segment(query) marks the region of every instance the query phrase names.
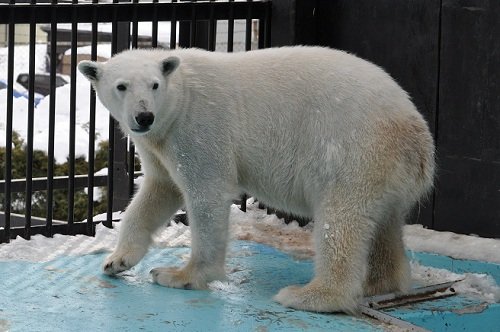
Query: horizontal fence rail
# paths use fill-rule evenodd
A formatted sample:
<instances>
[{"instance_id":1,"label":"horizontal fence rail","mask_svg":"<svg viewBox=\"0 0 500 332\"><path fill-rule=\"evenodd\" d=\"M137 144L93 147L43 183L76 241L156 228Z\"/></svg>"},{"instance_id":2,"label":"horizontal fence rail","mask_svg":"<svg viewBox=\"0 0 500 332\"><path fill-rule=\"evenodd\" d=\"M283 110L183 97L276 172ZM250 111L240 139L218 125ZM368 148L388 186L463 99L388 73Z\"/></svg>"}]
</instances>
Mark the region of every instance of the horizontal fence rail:
<instances>
[{"instance_id":1,"label":"horizontal fence rail","mask_svg":"<svg viewBox=\"0 0 500 332\"><path fill-rule=\"evenodd\" d=\"M90 47L84 59L103 61L110 56L126 49L142 47L155 48L196 47L225 52L242 51L270 46L271 1L204 1L138 2L58 1L19 3L12 0L0 1L0 25L6 25L6 38L4 42L6 73L4 78L7 86L5 100L0 100L1 112L0 129L5 130L5 145L0 147L0 197L0 244L18 236L29 239L31 235L76 234L94 235L96 223L101 222L110 228L116 217L112 212L124 210L134 192L136 178L141 175L133 143L123 135L112 118L106 115L107 140L96 143L101 133L97 127L102 124L97 116L99 109L95 93L87 87L88 107L83 110L76 66L82 58L81 47ZM18 114L14 111L18 102L15 96L18 82L26 88L26 120L22 135L14 131ZM45 149L42 153L38 143L39 113L43 104L48 105L46 117L47 127ZM44 73L40 74L40 64L36 63L41 32L48 34L45 42ZM60 131L58 102L67 102L67 115L68 132ZM15 73L16 64L26 54L29 60L24 76ZM44 98L34 91L42 91L38 76L47 76ZM55 158L60 149L68 149L67 160L63 163ZM88 145L85 158L80 156L77 147L83 142ZM80 118L83 111L89 121L82 126ZM144 24L150 27L147 34L140 31ZM109 46L109 54L103 56L101 50ZM97 188L105 188L105 193L93 192ZM20 42L21 30L28 37ZM24 43L26 47L21 51L17 48ZM104 164L105 174L98 172ZM85 136L80 135L82 127L86 132ZM184 216L178 216L177 220L184 221ZM95 215L104 212L104 217Z\"/></svg>"},{"instance_id":2,"label":"horizontal fence rail","mask_svg":"<svg viewBox=\"0 0 500 332\"><path fill-rule=\"evenodd\" d=\"M176 20L191 21L193 17L193 7L196 13L196 20L229 20L228 13L232 10L232 19L247 19L250 10L252 19L265 19L268 8L265 2L256 1L248 2L219 2L212 1L206 2L148 3L119 3L73 4L29 5L31 4L0 5L0 24L15 23L33 23L33 16L36 11L36 23L51 23L55 14L57 18L57 23L74 23L74 14L77 13L77 23L103 22L118 21L129 22L133 19L137 21L152 21L151 13L155 13L156 17L159 21L169 21L175 12Z\"/></svg>"},{"instance_id":3,"label":"horizontal fence rail","mask_svg":"<svg viewBox=\"0 0 500 332\"><path fill-rule=\"evenodd\" d=\"M50 183L53 189L62 189L66 188L68 178L65 176L56 176L58 177L53 177L51 182L47 177L39 178L32 178L32 187L33 191L38 191L45 190ZM10 192L25 192L25 187L26 179L13 179L11 182ZM75 188L86 188L88 184L88 175L74 175L75 184ZM95 186L105 186L107 182L107 176L93 176ZM5 193L5 181L0 181L0 193Z\"/></svg>"}]
</instances>

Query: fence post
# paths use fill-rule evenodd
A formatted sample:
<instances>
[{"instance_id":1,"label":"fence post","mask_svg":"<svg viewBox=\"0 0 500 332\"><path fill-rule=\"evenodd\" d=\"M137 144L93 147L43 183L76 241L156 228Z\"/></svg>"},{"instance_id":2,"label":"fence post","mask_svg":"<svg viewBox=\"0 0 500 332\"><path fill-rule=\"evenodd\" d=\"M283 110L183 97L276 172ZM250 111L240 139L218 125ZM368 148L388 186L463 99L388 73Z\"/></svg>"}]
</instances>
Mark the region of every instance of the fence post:
<instances>
[{"instance_id":1,"label":"fence post","mask_svg":"<svg viewBox=\"0 0 500 332\"><path fill-rule=\"evenodd\" d=\"M113 211L123 211L128 204L130 198L129 193L129 184L127 171L128 153L128 140L127 138L118 127L118 123L114 120L114 126L112 135L114 135L114 139L113 146L109 145L112 150L113 172L112 176L113 186L113 199L112 203ZM130 22L117 22L117 34L116 38L117 43L116 48L117 53L129 49L130 43ZM122 1L126 3L130 1Z\"/></svg>"},{"instance_id":2,"label":"fence post","mask_svg":"<svg viewBox=\"0 0 500 332\"><path fill-rule=\"evenodd\" d=\"M209 46L208 39L208 21L197 21L192 22L188 21L179 21L179 38L178 42L180 47L185 48L194 47L203 49L208 50ZM196 0L181 0L181 2L185 2L190 1L193 3L192 15L191 19L196 20ZM193 33L191 30L192 26L194 29Z\"/></svg>"},{"instance_id":3,"label":"fence post","mask_svg":"<svg viewBox=\"0 0 500 332\"><path fill-rule=\"evenodd\" d=\"M272 12L271 41L273 47L279 46L298 45L316 45L316 14L317 0L272 0Z\"/></svg>"}]
</instances>

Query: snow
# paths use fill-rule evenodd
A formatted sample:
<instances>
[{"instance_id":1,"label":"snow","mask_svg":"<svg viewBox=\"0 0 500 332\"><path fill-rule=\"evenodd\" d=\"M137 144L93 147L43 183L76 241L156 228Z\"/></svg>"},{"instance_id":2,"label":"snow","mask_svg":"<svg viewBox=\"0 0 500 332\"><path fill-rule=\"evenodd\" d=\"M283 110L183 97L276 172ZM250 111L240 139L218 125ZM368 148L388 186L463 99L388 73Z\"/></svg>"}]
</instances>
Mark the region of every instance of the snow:
<instances>
[{"instance_id":1,"label":"snow","mask_svg":"<svg viewBox=\"0 0 500 332\"><path fill-rule=\"evenodd\" d=\"M170 37L171 31L170 26L170 22L158 22L158 43L169 46L170 41ZM138 22L138 36L152 36L152 28L153 24L150 22ZM112 23L99 23L97 27L98 32L112 33ZM78 31L92 31L92 23L78 23ZM66 24L58 24L58 30L72 30L71 24ZM176 29L176 40L178 40L178 33L179 29ZM129 30L132 31L132 26ZM80 55L84 53L79 52Z\"/></svg>"},{"instance_id":2,"label":"snow","mask_svg":"<svg viewBox=\"0 0 500 332\"><path fill-rule=\"evenodd\" d=\"M500 264L500 240L467 235L462 235L450 232L437 232L429 229L425 229L422 225L407 225L404 230L405 244L413 250L425 252L433 252L459 259L481 260Z\"/></svg>"},{"instance_id":3,"label":"snow","mask_svg":"<svg viewBox=\"0 0 500 332\"><path fill-rule=\"evenodd\" d=\"M112 53L112 48L110 43L100 43L102 44L97 44L96 51L96 53L97 57L106 58L110 58ZM90 55L92 51L92 47L93 46L89 45L88 46L84 46L80 47L77 48L77 54L81 54ZM65 51L64 55L66 56L70 56L71 54L71 49L69 49Z\"/></svg>"},{"instance_id":4,"label":"snow","mask_svg":"<svg viewBox=\"0 0 500 332\"><path fill-rule=\"evenodd\" d=\"M17 45L14 50L14 82L20 73L27 73L29 69L29 45ZM35 73L45 72L45 58L46 54L47 46L46 44L36 44L35 49ZM8 68L7 64L8 60L8 48L0 48L0 78L6 79L8 74Z\"/></svg>"},{"instance_id":5,"label":"snow","mask_svg":"<svg viewBox=\"0 0 500 332\"><path fill-rule=\"evenodd\" d=\"M466 294L472 297L480 299L489 303L496 303L500 302L500 288L496 283L492 276L486 274L472 273L457 274L444 269L435 268L421 265L413 261L411 262L412 278L414 283L422 285L437 284L448 281L453 281L460 280L453 287L458 294Z\"/></svg>"},{"instance_id":6,"label":"snow","mask_svg":"<svg viewBox=\"0 0 500 332\"><path fill-rule=\"evenodd\" d=\"M311 259L314 253L312 246L312 223L303 228L294 222L288 224L274 215L267 215L265 211L258 209L258 204L249 199L246 213L239 210L238 206L233 205L230 210L231 240L247 240L269 245L288 253L296 259ZM95 238L81 235L73 236L56 235L52 238L47 238L40 235L33 236L31 240L27 241L19 237L7 244L0 244L0 261L17 260L44 262L52 260L62 255L86 255L112 251L116 244L120 223L118 222L110 229L98 224ZM500 239L495 240L428 230L418 225L407 225L404 231L404 239L408 249L436 253L463 259L477 259L496 263L500 262L499 252L493 253L500 244ZM424 266L412 260L411 265L413 282L418 285L425 285L460 280L454 287L457 292L489 303L500 302L500 288L492 277L486 274L472 273L458 274L446 270ZM188 226L171 222L158 230L154 237L153 248L190 247L190 231ZM228 281L211 283L212 290L231 289L239 282L231 279ZM119 218L121 214L117 213L113 218ZM442 243L449 244L442 247Z\"/></svg>"},{"instance_id":7,"label":"snow","mask_svg":"<svg viewBox=\"0 0 500 332\"><path fill-rule=\"evenodd\" d=\"M89 142L90 100L90 83L77 71L76 85L75 89L76 93L75 114L76 121L75 136L75 155L87 158ZM55 116L55 158L57 163L64 163L69 153L71 85L67 84L56 89ZM50 97L46 96L34 109L34 137L33 146L35 150L48 151ZM13 130L19 133L22 138L27 142L28 132L27 126L28 120L28 100L24 98L14 98L13 113ZM96 145L101 141L108 139L109 121L109 113L97 98L96 105ZM16 46L14 72L15 78L19 73L28 71L29 59L26 55L28 51L28 46ZM0 92L0 146L5 146L6 128L7 90L3 88ZM37 72L41 70L46 49L46 45L36 45L36 64ZM7 48L0 48L0 64L7 61ZM0 66L0 78L7 78L6 66Z\"/></svg>"},{"instance_id":8,"label":"snow","mask_svg":"<svg viewBox=\"0 0 500 332\"><path fill-rule=\"evenodd\" d=\"M75 141L75 156L88 158L90 106L90 84L77 70L75 112L76 118ZM71 88L70 83L56 89L55 116L55 158L57 163L64 163L68 157L70 130L69 120ZM33 146L35 150L48 151L49 123L50 96L46 96L34 109L34 137ZM20 134L21 138L26 142L28 135L28 113L29 107L27 98L13 98L13 130ZM96 146L101 141L108 139L109 113L97 98L96 105ZM19 73L29 73L29 45L15 45L14 56L13 76L15 81ZM0 146L5 146L6 138L7 90L3 88L0 92ZM47 44L35 44L35 73L44 73L47 48ZM8 47L0 48L0 79L7 80L8 72ZM170 22L159 22L158 29L158 42L167 45L170 39ZM98 57L109 58L111 54L111 47L109 43L99 43L97 47ZM140 36L152 36L152 24L148 22L139 22L138 31ZM111 32L111 24L102 23L98 25L98 31ZM78 54L88 54L92 51L90 45L78 48ZM78 30L90 30L92 24L81 23ZM58 29L66 29L71 26L67 24L59 24ZM19 90L25 90L17 83L14 87ZM71 54L71 49L64 54Z\"/></svg>"}]
</instances>

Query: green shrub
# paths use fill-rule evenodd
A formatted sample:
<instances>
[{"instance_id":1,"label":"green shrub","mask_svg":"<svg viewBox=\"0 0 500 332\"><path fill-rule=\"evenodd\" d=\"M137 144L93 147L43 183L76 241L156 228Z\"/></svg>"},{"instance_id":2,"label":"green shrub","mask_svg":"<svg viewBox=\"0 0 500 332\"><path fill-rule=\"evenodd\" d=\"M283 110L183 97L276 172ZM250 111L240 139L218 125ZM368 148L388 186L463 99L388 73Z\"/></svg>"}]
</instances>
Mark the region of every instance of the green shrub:
<instances>
[{"instance_id":1,"label":"green shrub","mask_svg":"<svg viewBox=\"0 0 500 332\"><path fill-rule=\"evenodd\" d=\"M12 166L11 175L13 179L22 179L26 178L26 145L22 138L15 131L13 135ZM52 207L53 215L53 219L65 221L68 220L68 189L58 189L53 191L53 203ZM82 188L74 191L74 220L79 221L87 218L88 202L88 196ZM46 152L38 150L33 150L33 167L32 169L33 177L46 177L48 169L48 157ZM46 217L47 213L47 191L41 191L33 192L32 199L32 216ZM107 167L108 149L108 141L103 141L98 144L95 155L95 163L94 170L97 171L103 168ZM11 209L12 213L24 214L26 195L24 192L11 194ZM103 194L98 202L93 202L93 207L94 215L105 212L107 206L105 188L99 188ZM89 167L88 163L82 155L75 158L75 174L87 174ZM69 173L69 160L64 163L54 165L54 176L67 176ZM6 154L5 147L0 147L0 179L5 180L5 160ZM5 198L4 194L0 194L0 210L5 210Z\"/></svg>"}]
</instances>

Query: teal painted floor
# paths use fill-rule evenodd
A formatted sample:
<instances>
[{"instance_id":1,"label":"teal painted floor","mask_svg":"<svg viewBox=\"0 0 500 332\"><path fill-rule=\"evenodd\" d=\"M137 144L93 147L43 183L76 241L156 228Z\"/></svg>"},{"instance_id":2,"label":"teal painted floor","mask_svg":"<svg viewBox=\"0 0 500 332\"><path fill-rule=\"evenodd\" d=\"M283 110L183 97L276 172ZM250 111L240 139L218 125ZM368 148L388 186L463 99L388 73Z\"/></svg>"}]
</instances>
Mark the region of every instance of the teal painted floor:
<instances>
[{"instance_id":1,"label":"teal painted floor","mask_svg":"<svg viewBox=\"0 0 500 332\"><path fill-rule=\"evenodd\" d=\"M419 303L404 307L385 310L386 313L425 328L432 331L448 331L452 332L459 331L483 331L500 332L500 303L490 304L470 297L458 296L448 298ZM413 260L417 261L422 265L448 270L457 274L474 273L489 274L500 286L500 265L470 260L459 260L444 256L434 254L420 253L409 253Z\"/></svg>"},{"instance_id":2,"label":"teal painted floor","mask_svg":"<svg viewBox=\"0 0 500 332\"><path fill-rule=\"evenodd\" d=\"M210 291L191 291L171 289L152 284L149 277L149 269L159 266L179 265L190 249L181 248L153 249L138 266L119 278L111 278L100 274L100 267L106 253L73 257L61 257L47 263L33 263L17 261L0 262L0 331L217 331L379 331L383 328L370 320L339 314L319 314L302 312L284 308L272 301L272 296L281 288L287 285L306 282L312 277L312 261L296 261L288 255L266 246L244 241L233 242L228 260L229 278L228 283L219 283ZM386 312L434 331L500 331L500 305L494 304L484 308L480 304L458 296L451 299L411 306ZM467 271L491 273L500 284L500 265L459 261L439 256L415 254L422 263L442 268L451 263L455 269L471 265ZM473 306L482 308L481 312L468 313L455 310Z\"/></svg>"}]
</instances>

